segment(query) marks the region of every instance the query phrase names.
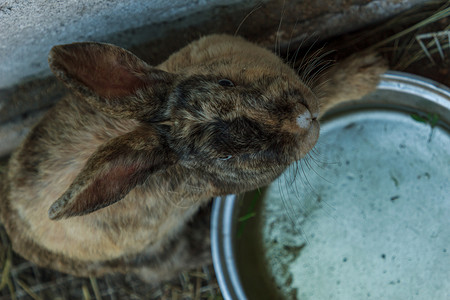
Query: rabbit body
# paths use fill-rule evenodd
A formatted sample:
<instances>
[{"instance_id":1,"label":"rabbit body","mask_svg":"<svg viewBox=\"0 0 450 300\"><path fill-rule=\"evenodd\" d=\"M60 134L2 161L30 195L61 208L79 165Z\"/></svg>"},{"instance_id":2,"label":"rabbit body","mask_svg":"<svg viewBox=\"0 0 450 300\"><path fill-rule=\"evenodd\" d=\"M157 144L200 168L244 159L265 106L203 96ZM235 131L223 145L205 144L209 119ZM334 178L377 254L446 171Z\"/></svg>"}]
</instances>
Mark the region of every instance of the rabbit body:
<instances>
[{"instance_id":1,"label":"rabbit body","mask_svg":"<svg viewBox=\"0 0 450 300\"><path fill-rule=\"evenodd\" d=\"M1 216L15 251L39 265L80 276L97 276L112 272L134 272L153 282L169 278L181 270L210 260L209 249L208 222L197 216L191 220L213 196L246 191L271 183L290 163L305 156L316 143L319 133L319 105L327 107L336 102L332 96L344 94L331 82L343 79L341 68L332 70L326 83L330 91L322 104L310 88L304 84L293 70L272 53L240 38L223 35L211 35L192 43L171 56L159 66L151 67L127 51L108 44L84 43L57 46L52 49L49 59L51 69L74 93L58 102L33 129L19 148L13 153L2 181ZM369 92L376 86L378 74L386 68L374 57L345 70L348 83L363 73L364 86L354 93L356 98ZM361 71L361 65L369 68Z\"/></svg>"}]
</instances>

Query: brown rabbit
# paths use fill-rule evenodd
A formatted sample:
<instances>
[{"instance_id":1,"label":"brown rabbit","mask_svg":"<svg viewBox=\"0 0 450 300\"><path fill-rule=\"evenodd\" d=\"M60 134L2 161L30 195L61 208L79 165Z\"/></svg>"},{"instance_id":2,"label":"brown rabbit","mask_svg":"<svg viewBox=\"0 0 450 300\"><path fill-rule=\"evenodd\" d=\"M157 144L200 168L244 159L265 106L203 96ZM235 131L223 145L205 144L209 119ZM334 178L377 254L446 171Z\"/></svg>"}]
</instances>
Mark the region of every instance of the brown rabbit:
<instances>
[{"instance_id":1,"label":"brown rabbit","mask_svg":"<svg viewBox=\"0 0 450 300\"><path fill-rule=\"evenodd\" d=\"M196 266L209 260L208 222L198 215L198 211L215 196L246 191L271 183L290 163L302 158L315 146L319 133L319 105L326 107L349 98L357 98L371 91L386 68L378 58L369 56L338 65L330 71L322 90L326 96L321 104L310 87L306 86L293 70L272 53L240 38L224 35L211 35L191 43L157 67L152 67L125 50L108 44L78 43L53 47L48 58L51 69L75 94L62 100L37 124L11 158L2 182L1 216L16 252L39 265L80 276L100 275L111 272L134 272L151 282L169 278L184 268Z\"/></svg>"}]
</instances>

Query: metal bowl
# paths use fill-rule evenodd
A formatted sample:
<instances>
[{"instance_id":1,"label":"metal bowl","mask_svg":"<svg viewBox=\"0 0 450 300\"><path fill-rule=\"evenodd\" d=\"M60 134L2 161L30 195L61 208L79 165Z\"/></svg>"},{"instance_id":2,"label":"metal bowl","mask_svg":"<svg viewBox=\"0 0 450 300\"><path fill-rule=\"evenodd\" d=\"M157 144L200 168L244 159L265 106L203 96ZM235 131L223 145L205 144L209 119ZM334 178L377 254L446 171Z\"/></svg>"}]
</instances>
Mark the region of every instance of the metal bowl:
<instances>
[{"instance_id":1,"label":"metal bowl","mask_svg":"<svg viewBox=\"0 0 450 300\"><path fill-rule=\"evenodd\" d=\"M450 299L450 255L450 167L450 89L428 79L400 72L389 72L384 74L375 92L359 100L349 102L330 111L323 119L321 134L317 148L320 153L319 166L309 171L310 164L298 164L269 186L255 208L254 195L217 197L213 204L211 239L214 266L224 299L274 299L278 298L325 299L360 299L365 298L404 299ZM248 213L248 206L252 206L254 217L247 220L244 235L240 230L239 217ZM308 173L300 185L291 183L296 177L303 177L303 173ZM274 269L285 272L280 280L275 278ZM264 235L271 230L281 235L273 237ZM284 193L289 189L295 191L289 196ZM276 205L278 196L284 206ZM280 236L288 231L286 239ZM270 216L274 211L280 216ZM298 166L303 171L298 174Z\"/></svg>"}]
</instances>

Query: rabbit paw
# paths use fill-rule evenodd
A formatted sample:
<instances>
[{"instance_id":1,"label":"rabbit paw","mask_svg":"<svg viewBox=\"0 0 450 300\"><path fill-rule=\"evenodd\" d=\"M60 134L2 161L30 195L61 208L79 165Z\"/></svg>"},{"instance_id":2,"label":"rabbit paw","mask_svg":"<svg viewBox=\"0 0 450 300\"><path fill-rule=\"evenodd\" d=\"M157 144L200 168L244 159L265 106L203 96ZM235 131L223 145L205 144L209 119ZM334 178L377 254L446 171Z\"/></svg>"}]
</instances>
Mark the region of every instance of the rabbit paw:
<instances>
[{"instance_id":1,"label":"rabbit paw","mask_svg":"<svg viewBox=\"0 0 450 300\"><path fill-rule=\"evenodd\" d=\"M321 106L321 115L334 106L342 102L359 99L376 89L380 79L380 75L387 71L388 67L387 61L377 53L354 54L341 62L337 64L332 68L319 88L319 94Z\"/></svg>"}]
</instances>

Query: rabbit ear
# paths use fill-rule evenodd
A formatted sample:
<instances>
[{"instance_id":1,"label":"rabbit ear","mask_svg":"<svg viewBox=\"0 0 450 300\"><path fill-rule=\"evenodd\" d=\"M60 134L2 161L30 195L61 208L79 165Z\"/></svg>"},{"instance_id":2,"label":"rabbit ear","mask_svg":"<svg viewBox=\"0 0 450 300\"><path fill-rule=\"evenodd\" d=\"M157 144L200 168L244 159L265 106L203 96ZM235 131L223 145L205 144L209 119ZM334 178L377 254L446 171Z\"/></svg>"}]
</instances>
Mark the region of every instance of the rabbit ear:
<instances>
[{"instance_id":1,"label":"rabbit ear","mask_svg":"<svg viewBox=\"0 0 450 300\"><path fill-rule=\"evenodd\" d=\"M54 74L70 88L76 92L97 109L115 117L140 118L153 114L157 110L173 82L175 75L153 68L131 53L117 46L99 43L75 43L53 47L49 54L49 64ZM137 91L143 91L144 96L137 96Z\"/></svg>"},{"instance_id":2,"label":"rabbit ear","mask_svg":"<svg viewBox=\"0 0 450 300\"><path fill-rule=\"evenodd\" d=\"M64 194L55 202L51 206L48 212L49 218L55 220L75 216L84 215L112 204L122 199L134 187L141 184L152 174L165 169L176 162L176 156L171 150L161 144L155 130L149 126L141 127L130 133L115 138L101 147L91 156L84 167Z\"/></svg>"}]
</instances>

